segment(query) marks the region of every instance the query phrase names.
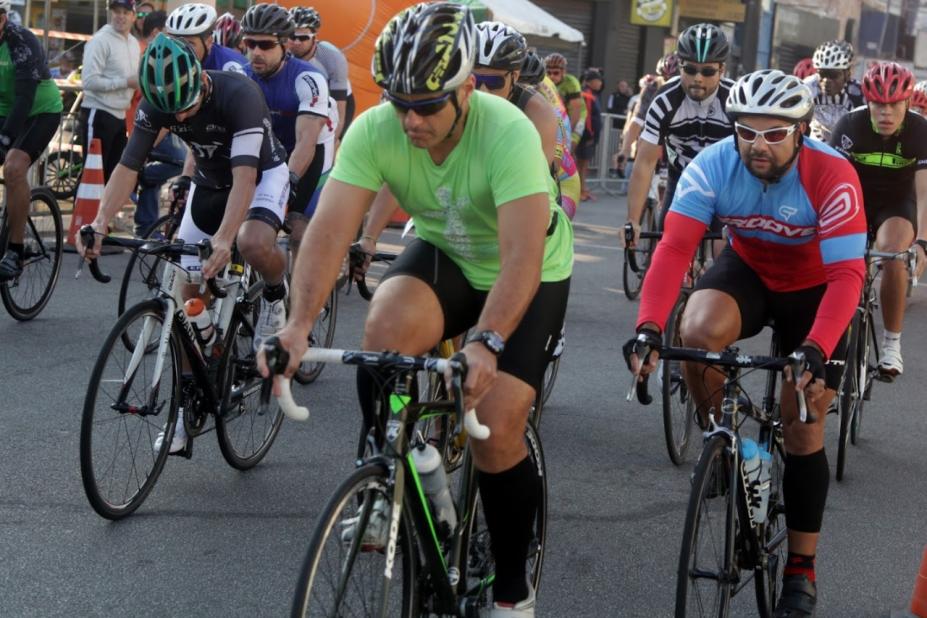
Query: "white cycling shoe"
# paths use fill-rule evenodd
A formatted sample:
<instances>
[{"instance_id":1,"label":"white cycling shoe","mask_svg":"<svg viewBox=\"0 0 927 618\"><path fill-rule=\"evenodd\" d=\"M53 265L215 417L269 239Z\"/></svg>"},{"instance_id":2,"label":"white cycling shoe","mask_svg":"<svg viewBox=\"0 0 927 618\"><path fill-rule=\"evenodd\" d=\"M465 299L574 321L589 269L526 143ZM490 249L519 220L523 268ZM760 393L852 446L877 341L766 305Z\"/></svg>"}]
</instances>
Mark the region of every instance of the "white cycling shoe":
<instances>
[{"instance_id":1,"label":"white cycling shoe","mask_svg":"<svg viewBox=\"0 0 927 618\"><path fill-rule=\"evenodd\" d=\"M878 368L881 375L894 379L903 373L903 362L900 347L900 340L889 340L883 339L882 344L882 355L880 359Z\"/></svg>"},{"instance_id":2,"label":"white cycling shoe","mask_svg":"<svg viewBox=\"0 0 927 618\"><path fill-rule=\"evenodd\" d=\"M286 323L286 317L285 298L275 301L268 301L262 297L257 321L255 325L255 332L253 340L253 344L255 352L259 351L265 340L274 335L284 327Z\"/></svg>"},{"instance_id":3,"label":"white cycling shoe","mask_svg":"<svg viewBox=\"0 0 927 618\"><path fill-rule=\"evenodd\" d=\"M513 605L494 603L492 607L480 614L484 618L534 618L535 614L536 596L535 591L532 585L528 582L528 588L529 596L525 599Z\"/></svg>"},{"instance_id":4,"label":"white cycling shoe","mask_svg":"<svg viewBox=\"0 0 927 618\"><path fill-rule=\"evenodd\" d=\"M188 438L183 423L183 410L178 410L178 417L170 447L169 453L173 454L181 451L186 447ZM165 432L161 431L156 438L153 447L156 452L160 452L164 441Z\"/></svg>"}]
</instances>

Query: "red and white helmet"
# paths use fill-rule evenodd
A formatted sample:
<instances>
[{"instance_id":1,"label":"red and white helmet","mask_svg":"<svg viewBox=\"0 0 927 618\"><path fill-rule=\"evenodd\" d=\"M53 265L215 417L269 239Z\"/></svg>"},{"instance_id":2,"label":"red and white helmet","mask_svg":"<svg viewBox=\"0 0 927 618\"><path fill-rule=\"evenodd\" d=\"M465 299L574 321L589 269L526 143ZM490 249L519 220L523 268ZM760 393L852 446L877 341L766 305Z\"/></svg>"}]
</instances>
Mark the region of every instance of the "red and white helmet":
<instances>
[{"instance_id":1,"label":"red and white helmet","mask_svg":"<svg viewBox=\"0 0 927 618\"><path fill-rule=\"evenodd\" d=\"M214 42L224 47L232 48L236 48L240 41L242 34L242 29L238 20L230 13L227 12L218 18L214 26L213 35Z\"/></svg>"},{"instance_id":2,"label":"red and white helmet","mask_svg":"<svg viewBox=\"0 0 927 618\"><path fill-rule=\"evenodd\" d=\"M923 115L927 114L927 81L922 81L915 84L910 103L911 108Z\"/></svg>"},{"instance_id":3,"label":"red and white helmet","mask_svg":"<svg viewBox=\"0 0 927 618\"><path fill-rule=\"evenodd\" d=\"M895 62L876 62L865 74L862 81L862 88L863 94L867 101L879 103L892 103L910 98L914 89L915 80L911 71L905 67Z\"/></svg>"},{"instance_id":4,"label":"red and white helmet","mask_svg":"<svg viewBox=\"0 0 927 618\"><path fill-rule=\"evenodd\" d=\"M675 52L672 52L662 57L658 62L656 67L657 73L661 75L664 80L668 80L675 76L679 73L679 58Z\"/></svg>"},{"instance_id":5,"label":"red and white helmet","mask_svg":"<svg viewBox=\"0 0 927 618\"><path fill-rule=\"evenodd\" d=\"M812 58L807 57L798 61L795 65L792 72L795 76L802 80L816 73L813 63Z\"/></svg>"}]
</instances>

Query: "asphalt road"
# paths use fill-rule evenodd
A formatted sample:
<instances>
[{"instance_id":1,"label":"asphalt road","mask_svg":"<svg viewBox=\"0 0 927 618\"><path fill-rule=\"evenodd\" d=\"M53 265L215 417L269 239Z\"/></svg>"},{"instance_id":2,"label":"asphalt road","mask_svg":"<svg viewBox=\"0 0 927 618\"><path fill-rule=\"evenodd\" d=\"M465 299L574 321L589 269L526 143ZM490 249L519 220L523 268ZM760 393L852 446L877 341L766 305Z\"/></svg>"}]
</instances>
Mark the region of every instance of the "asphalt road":
<instances>
[{"instance_id":1,"label":"asphalt road","mask_svg":"<svg viewBox=\"0 0 927 618\"><path fill-rule=\"evenodd\" d=\"M126 521L110 524L91 511L81 487L78 454L81 407L90 371L104 336L115 321L117 285L101 286L87 277L74 281L75 255L67 255L57 291L43 315L23 325L0 313L0 538L0 616L280 616L288 612L298 572L316 517L331 491L350 469L358 422L353 370L329 366L315 385L296 388L296 399L311 406L312 418L304 424L287 421L266 460L246 474L226 466L211 435L197 440L192 461L172 457L148 501ZM576 228L576 262L568 316L568 341L557 384L541 427L550 483L550 525L538 616L670 616L673 610L676 567L692 465L674 468L665 452L659 407L624 403L628 380L617 348L630 334L637 306L622 297L617 229L626 205L620 197L581 205ZM887 616L890 610L906 607L927 535L927 462L924 448L927 420L922 401L926 342L924 289L912 297L904 342L907 373L893 385L878 384L867 410L862 442L851 450L846 481L831 485L818 563L820 617ZM354 294L341 300L335 346L357 346L366 305ZM735 600L735 616L756 615L752 591ZM836 458L836 424L830 416L828 443L832 468ZM109 258L107 268L117 273L124 256ZM748 345L760 352L767 344L761 338ZM398 244L398 234L390 232L386 240Z\"/></svg>"}]
</instances>

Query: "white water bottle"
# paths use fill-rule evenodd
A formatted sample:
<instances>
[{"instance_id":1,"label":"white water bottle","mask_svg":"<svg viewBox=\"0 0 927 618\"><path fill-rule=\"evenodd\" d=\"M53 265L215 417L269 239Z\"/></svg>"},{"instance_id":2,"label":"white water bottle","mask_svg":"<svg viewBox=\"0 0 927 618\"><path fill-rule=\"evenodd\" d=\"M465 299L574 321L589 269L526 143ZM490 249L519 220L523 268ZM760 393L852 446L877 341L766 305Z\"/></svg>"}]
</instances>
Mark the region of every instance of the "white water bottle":
<instances>
[{"instance_id":1,"label":"white water bottle","mask_svg":"<svg viewBox=\"0 0 927 618\"><path fill-rule=\"evenodd\" d=\"M216 338L216 330L212 322L211 317L202 300L198 298L193 298L185 302L184 307L186 315L189 317L199 340L204 349L212 345Z\"/></svg>"},{"instance_id":2,"label":"white water bottle","mask_svg":"<svg viewBox=\"0 0 927 618\"><path fill-rule=\"evenodd\" d=\"M740 442L741 465L748 510L751 520L755 523L760 523L758 487L760 483L761 467L760 449L754 440L744 437ZM765 521L765 510L761 515Z\"/></svg>"},{"instance_id":3,"label":"white water bottle","mask_svg":"<svg viewBox=\"0 0 927 618\"><path fill-rule=\"evenodd\" d=\"M440 538L446 538L455 530L457 523L456 509L449 491L449 487L441 455L435 447L427 443L422 447L412 448L412 458L421 481L424 492L431 503Z\"/></svg>"},{"instance_id":4,"label":"white water bottle","mask_svg":"<svg viewBox=\"0 0 927 618\"><path fill-rule=\"evenodd\" d=\"M767 519L769 498L771 486L771 476L772 456L766 449L761 446L758 447L761 466L758 485L758 511L756 519L757 523L765 523Z\"/></svg>"}]
</instances>

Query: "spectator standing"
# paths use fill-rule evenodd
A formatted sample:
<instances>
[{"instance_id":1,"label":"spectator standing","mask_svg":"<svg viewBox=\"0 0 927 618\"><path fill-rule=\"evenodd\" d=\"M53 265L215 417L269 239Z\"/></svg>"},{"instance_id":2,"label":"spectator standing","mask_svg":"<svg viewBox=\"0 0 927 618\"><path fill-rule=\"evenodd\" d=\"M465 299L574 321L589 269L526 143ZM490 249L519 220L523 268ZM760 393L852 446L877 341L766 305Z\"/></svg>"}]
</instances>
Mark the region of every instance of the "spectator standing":
<instances>
[{"instance_id":1,"label":"spectator standing","mask_svg":"<svg viewBox=\"0 0 927 618\"><path fill-rule=\"evenodd\" d=\"M595 200L594 196L589 192L586 183L589 164L594 158L601 130L601 110L598 98L603 86L602 75L598 69L589 68L583 76L583 82L582 97L586 110L585 126L576 151L577 164L581 183L581 201Z\"/></svg>"},{"instance_id":2,"label":"spectator standing","mask_svg":"<svg viewBox=\"0 0 927 618\"><path fill-rule=\"evenodd\" d=\"M104 177L106 181L118 162L127 143L125 116L138 82L137 75L140 57L140 47L138 41L129 34L135 21L135 11L134 0L113 0L109 3L110 23L102 27L86 45L82 74L84 97L80 115L85 161L93 138L99 138L101 143Z\"/></svg>"},{"instance_id":3,"label":"spectator standing","mask_svg":"<svg viewBox=\"0 0 927 618\"><path fill-rule=\"evenodd\" d=\"M626 115L630 99L635 95L626 80L620 80L617 84L615 90L609 95L606 105L606 109L609 114ZM622 125L618 119L613 119L613 128L621 128Z\"/></svg>"},{"instance_id":4,"label":"spectator standing","mask_svg":"<svg viewBox=\"0 0 927 618\"><path fill-rule=\"evenodd\" d=\"M147 38L144 34L143 29L145 19L152 13L154 12L156 7L150 2L143 2L136 5L136 20L131 31L133 35L141 42L147 40Z\"/></svg>"}]
</instances>

